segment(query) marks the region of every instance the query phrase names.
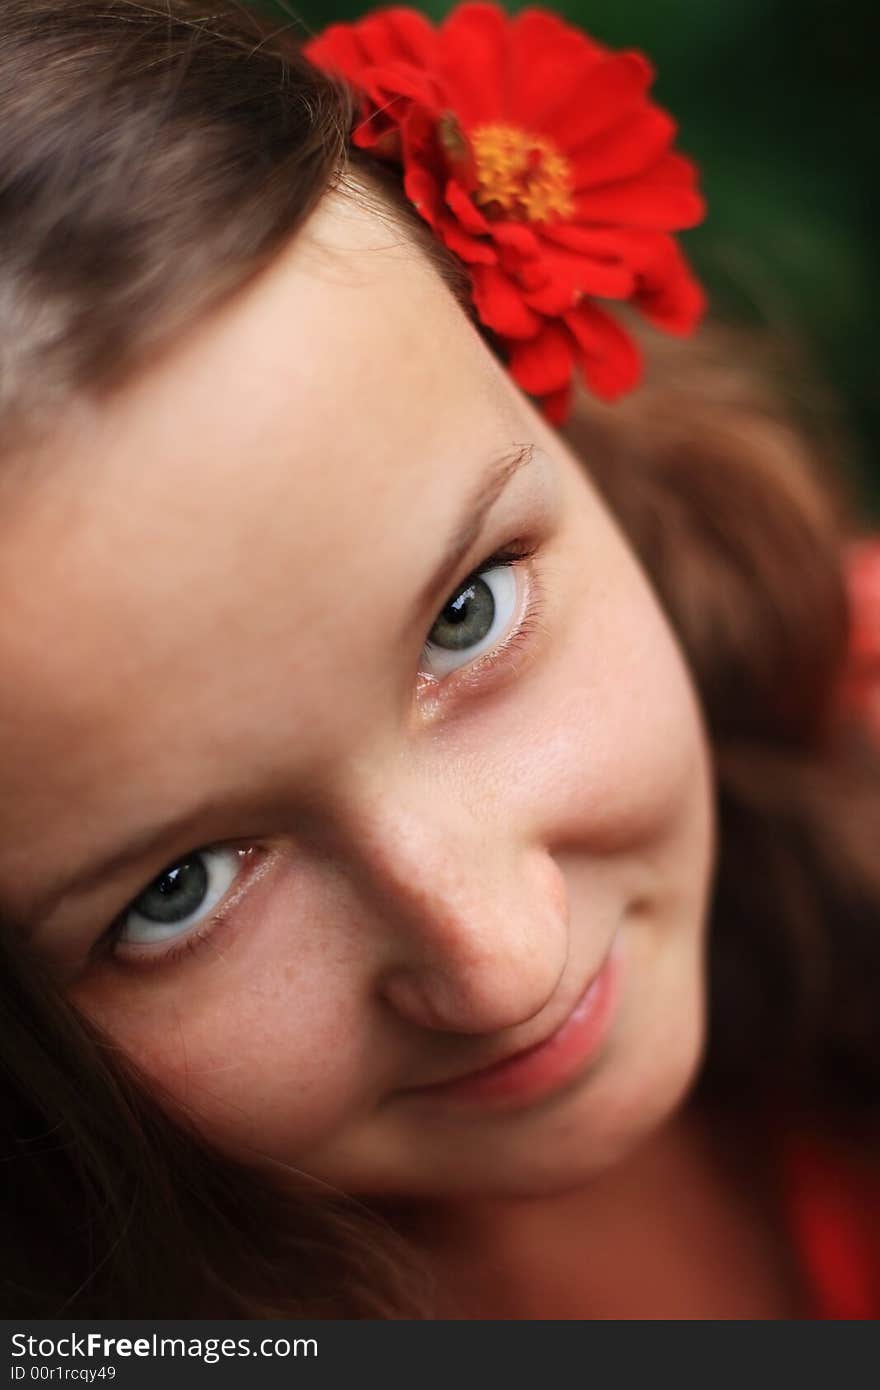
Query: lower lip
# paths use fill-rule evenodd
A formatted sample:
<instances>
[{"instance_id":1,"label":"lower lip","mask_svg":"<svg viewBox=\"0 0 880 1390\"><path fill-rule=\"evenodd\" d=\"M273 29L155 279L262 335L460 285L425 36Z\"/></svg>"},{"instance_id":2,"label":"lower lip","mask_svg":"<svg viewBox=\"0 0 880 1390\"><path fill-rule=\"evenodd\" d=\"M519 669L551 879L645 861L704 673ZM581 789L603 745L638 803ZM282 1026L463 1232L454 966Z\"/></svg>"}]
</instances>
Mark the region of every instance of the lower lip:
<instances>
[{"instance_id":1,"label":"lower lip","mask_svg":"<svg viewBox=\"0 0 880 1390\"><path fill-rule=\"evenodd\" d=\"M488 1103L504 1106L527 1104L559 1090L575 1077L600 1049L612 1021L619 992L621 961L616 941L600 972L578 1001L567 1019L549 1038L513 1058L456 1081L421 1088L409 1094L414 1098L437 1101Z\"/></svg>"}]
</instances>

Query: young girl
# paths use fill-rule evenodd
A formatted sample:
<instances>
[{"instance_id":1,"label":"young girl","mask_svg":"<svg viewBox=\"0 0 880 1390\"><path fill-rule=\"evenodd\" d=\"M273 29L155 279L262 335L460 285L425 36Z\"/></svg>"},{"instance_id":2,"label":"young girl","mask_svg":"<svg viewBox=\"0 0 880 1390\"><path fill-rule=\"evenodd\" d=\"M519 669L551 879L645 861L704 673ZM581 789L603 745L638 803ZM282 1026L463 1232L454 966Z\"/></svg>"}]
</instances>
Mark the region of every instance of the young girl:
<instances>
[{"instance_id":1,"label":"young girl","mask_svg":"<svg viewBox=\"0 0 880 1390\"><path fill-rule=\"evenodd\" d=\"M672 236L703 214L691 165L671 148L673 124L645 95L651 73L638 54L611 55L548 13L462 4L437 31L412 11L396 9L299 45L238 6L179 0L6 0L0 12L3 459L0 564L0 865L6 1316L616 1318L876 1317L880 766L846 681L849 617L841 557L857 528L843 483L788 421L750 347L711 327L684 341L643 334L646 364L614 300L679 335L696 328L702 297Z\"/></svg>"}]
</instances>

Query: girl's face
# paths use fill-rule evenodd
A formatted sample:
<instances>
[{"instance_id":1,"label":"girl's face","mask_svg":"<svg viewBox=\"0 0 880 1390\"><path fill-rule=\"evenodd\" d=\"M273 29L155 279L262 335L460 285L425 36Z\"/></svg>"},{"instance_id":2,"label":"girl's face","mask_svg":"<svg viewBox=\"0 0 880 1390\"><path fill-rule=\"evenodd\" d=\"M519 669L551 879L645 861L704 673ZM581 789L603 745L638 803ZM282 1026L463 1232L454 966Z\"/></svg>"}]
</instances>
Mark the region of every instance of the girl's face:
<instances>
[{"instance_id":1,"label":"girl's face","mask_svg":"<svg viewBox=\"0 0 880 1390\"><path fill-rule=\"evenodd\" d=\"M614 1162L672 1110L693 1077L704 1042L704 927L715 840L708 749L692 685L651 589L580 463L515 388L427 261L366 208L329 194L273 268L108 403L78 413L51 451L6 474L0 531L0 760L0 895L10 919L51 967L65 993L228 1151L282 1161L356 1193L434 1196L560 1192ZM612 951L604 1022L587 1050L556 1075L550 1046L540 1075L476 1097L422 1091L542 1042L565 1021Z\"/></svg>"}]
</instances>

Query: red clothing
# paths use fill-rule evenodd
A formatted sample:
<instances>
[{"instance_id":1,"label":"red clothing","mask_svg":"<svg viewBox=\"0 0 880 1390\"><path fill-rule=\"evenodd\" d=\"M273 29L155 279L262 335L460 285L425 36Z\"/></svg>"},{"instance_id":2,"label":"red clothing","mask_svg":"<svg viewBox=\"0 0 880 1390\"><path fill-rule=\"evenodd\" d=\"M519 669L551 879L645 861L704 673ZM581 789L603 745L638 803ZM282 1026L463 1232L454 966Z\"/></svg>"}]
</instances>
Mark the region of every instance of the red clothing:
<instances>
[{"instance_id":1,"label":"red clothing","mask_svg":"<svg viewBox=\"0 0 880 1390\"><path fill-rule=\"evenodd\" d=\"M791 1131L781 1142L779 1152L781 1184L790 1228L811 1298L811 1318L830 1320L880 1320L880 1155L876 1155L873 1164L827 1138Z\"/></svg>"},{"instance_id":2,"label":"red clothing","mask_svg":"<svg viewBox=\"0 0 880 1390\"><path fill-rule=\"evenodd\" d=\"M850 544L844 559L844 569L849 599L851 627L848 662L841 683L841 703L844 710L857 716L880 742L880 536L872 536Z\"/></svg>"}]
</instances>

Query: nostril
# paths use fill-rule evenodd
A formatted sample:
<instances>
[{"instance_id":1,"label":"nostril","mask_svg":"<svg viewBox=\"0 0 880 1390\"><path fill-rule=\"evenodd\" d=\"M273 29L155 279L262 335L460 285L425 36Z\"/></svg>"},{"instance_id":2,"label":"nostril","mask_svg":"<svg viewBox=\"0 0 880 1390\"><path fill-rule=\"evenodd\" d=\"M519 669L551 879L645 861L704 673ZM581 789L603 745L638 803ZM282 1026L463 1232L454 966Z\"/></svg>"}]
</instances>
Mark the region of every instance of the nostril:
<instances>
[{"instance_id":1,"label":"nostril","mask_svg":"<svg viewBox=\"0 0 880 1390\"><path fill-rule=\"evenodd\" d=\"M434 992L426 984L422 976L409 972L398 971L385 983L383 994L398 1014L421 1027L440 1029L444 1027L442 1010L438 1009Z\"/></svg>"},{"instance_id":2,"label":"nostril","mask_svg":"<svg viewBox=\"0 0 880 1390\"><path fill-rule=\"evenodd\" d=\"M545 1012L566 972L569 950L569 904L566 880L544 847L506 844L489 853L488 843L476 844L469 824L459 823L453 836L441 824L428 833L422 820L408 820L404 837L383 838L369 866L371 887L381 896L381 921L374 989L401 1017L422 1028L485 1035L517 1028Z\"/></svg>"},{"instance_id":3,"label":"nostril","mask_svg":"<svg viewBox=\"0 0 880 1390\"><path fill-rule=\"evenodd\" d=\"M547 960L533 960L530 965L520 961L495 958L490 962L445 970L434 968L400 968L384 979L381 994L400 1016L422 1028L478 1035L485 1035L507 1031L525 1024L546 1011L555 997L566 971L567 951L560 969L552 971L548 980Z\"/></svg>"}]
</instances>

